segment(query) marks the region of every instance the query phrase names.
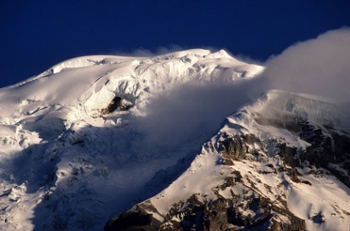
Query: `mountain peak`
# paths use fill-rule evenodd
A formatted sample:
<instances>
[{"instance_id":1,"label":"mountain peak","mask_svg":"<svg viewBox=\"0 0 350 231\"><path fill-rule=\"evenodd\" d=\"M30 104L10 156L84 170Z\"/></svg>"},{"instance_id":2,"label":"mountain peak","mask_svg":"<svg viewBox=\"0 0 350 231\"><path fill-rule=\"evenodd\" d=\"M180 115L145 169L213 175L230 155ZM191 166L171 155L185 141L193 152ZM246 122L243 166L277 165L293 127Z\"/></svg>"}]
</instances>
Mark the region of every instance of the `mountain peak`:
<instances>
[{"instance_id":1,"label":"mountain peak","mask_svg":"<svg viewBox=\"0 0 350 231\"><path fill-rule=\"evenodd\" d=\"M268 92L260 98L251 97L259 91L264 67L240 61L222 50L216 52L200 49L194 49L144 57L103 55L78 57L57 64L40 74L18 84L0 89L0 129L1 201L2 209L0 226L7 230L101 230L107 222L106 230L131 230L138 227L147 230L187 230L197 226L196 230L243 229L254 227L276 229L307 230L343 228L347 226L349 211L345 204L349 202L349 133L348 112L344 106L315 97L277 90Z\"/></svg>"}]
</instances>

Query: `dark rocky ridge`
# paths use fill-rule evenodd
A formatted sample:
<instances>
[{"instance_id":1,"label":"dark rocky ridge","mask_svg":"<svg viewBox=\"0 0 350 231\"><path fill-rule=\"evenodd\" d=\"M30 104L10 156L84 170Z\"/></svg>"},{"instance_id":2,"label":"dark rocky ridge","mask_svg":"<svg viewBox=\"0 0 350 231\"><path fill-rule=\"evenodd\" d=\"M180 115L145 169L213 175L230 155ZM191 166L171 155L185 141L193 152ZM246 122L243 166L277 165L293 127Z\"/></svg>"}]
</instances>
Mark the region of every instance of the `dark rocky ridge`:
<instances>
[{"instance_id":1,"label":"dark rocky ridge","mask_svg":"<svg viewBox=\"0 0 350 231\"><path fill-rule=\"evenodd\" d=\"M105 228L106 231L121 230L129 231L136 230L148 231L157 230L160 224L160 222L154 219L153 219L151 214L147 214L141 207L137 206L133 207L135 208L130 209L127 211L118 216L118 218L110 220L106 225Z\"/></svg>"},{"instance_id":2,"label":"dark rocky ridge","mask_svg":"<svg viewBox=\"0 0 350 231\"><path fill-rule=\"evenodd\" d=\"M216 193L217 199L212 201L206 201L202 202L198 199L197 195L193 195L184 201L180 201L174 204L166 215L162 215L164 222L160 222L149 214L145 213L145 209L153 211L157 211L148 201L144 202L113 219L105 226L106 231L118 230L133 231L166 230L202 231L219 230L228 231L253 229L254 230L266 230L270 226L269 230L291 230L300 231L305 230L305 222L289 211L283 198L279 198L278 205L273 201L267 198L262 197L257 193L252 196L244 195L235 195L231 190L232 196L231 200L224 198L218 193ZM240 173L236 173L235 180L232 178L227 178L226 182L213 190L223 190L228 187L231 187L242 182L236 181L241 179ZM139 225L140 222L136 220L132 223L127 223L131 220L138 217L142 220L146 220L141 216L149 218L148 222L143 225ZM255 216L241 214L240 210L248 210L257 212ZM239 197L246 197L247 201L246 205L239 203ZM279 216L287 217L290 223L284 223L280 221ZM119 224L130 224L124 227ZM181 222L175 221L174 216ZM281 208L282 203L285 207Z\"/></svg>"},{"instance_id":3,"label":"dark rocky ridge","mask_svg":"<svg viewBox=\"0 0 350 231\"><path fill-rule=\"evenodd\" d=\"M304 220L294 215L289 209L283 193L274 202L262 195L249 178L245 182L239 171L233 171L226 179L224 183L212 189L217 198L211 201L204 201L199 199L199 195L193 195L174 204L167 214L159 214L149 200L138 204L139 214L149 210L157 213L164 219L162 223L146 212L146 216L150 219L150 223L140 226L132 225L124 229L112 229L117 224L122 223L130 219L124 213L110 221L106 226L105 230L192 230L200 231L219 230L269 230L273 231L286 230L306 230L306 225ZM306 184L312 187L311 183L305 180L298 169L313 166L318 170L307 172L315 175L332 174L350 188L350 137L347 133L336 131L332 126L319 126L297 116L291 116L284 121L267 119L260 116L255 120L262 125L272 125L289 131L303 140L310 144L305 150L290 145L280 139L262 141L253 134L246 134L224 135L220 147L224 165L234 165L234 161L259 161L271 155L268 151L268 145L275 145L279 150L278 154L283 160L283 166L276 168L271 164L266 164L272 170L258 173L263 174L275 174L279 172L286 172L292 182ZM252 194L235 195L231 189L231 198L224 198L219 194L220 190L233 187L238 184L244 185ZM324 222L321 213L312 218L313 222ZM242 210L251 212L254 216L242 214ZM239 203L243 199L247 204ZM261 147L255 150L250 147ZM339 166L339 168L333 167L332 164ZM288 218L283 220L279 217Z\"/></svg>"}]
</instances>

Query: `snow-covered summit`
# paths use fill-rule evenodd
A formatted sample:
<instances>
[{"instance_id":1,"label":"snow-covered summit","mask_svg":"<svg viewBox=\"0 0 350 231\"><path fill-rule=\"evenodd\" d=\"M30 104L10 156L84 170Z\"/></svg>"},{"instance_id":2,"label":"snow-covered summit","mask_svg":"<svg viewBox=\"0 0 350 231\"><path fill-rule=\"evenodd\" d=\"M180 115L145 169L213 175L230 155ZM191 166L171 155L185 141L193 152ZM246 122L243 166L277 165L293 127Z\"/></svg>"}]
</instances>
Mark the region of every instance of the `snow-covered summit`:
<instances>
[{"instance_id":1,"label":"snow-covered summit","mask_svg":"<svg viewBox=\"0 0 350 231\"><path fill-rule=\"evenodd\" d=\"M192 159L202 143L218 130L221 120L235 109L219 106L216 113L216 99L234 95L229 88L237 83L247 81L263 71L263 67L244 63L232 57L222 50L214 53L207 50L196 49L149 57L93 56L80 57L61 62L38 75L20 83L0 89L0 152L2 195L1 199L2 208L0 226L7 230L21 229L52 230L61 228L78 231L82 228L101 229L111 216L126 209L134 199L140 197L139 190L160 170L172 165L182 158ZM206 101L204 105L197 107L202 100ZM221 94L216 94L218 88L222 89ZM86 220L86 224L78 219Z\"/></svg>"},{"instance_id":2,"label":"snow-covered summit","mask_svg":"<svg viewBox=\"0 0 350 231\"><path fill-rule=\"evenodd\" d=\"M80 105L89 112L106 107L111 100L116 96L126 97L133 101L142 101L158 92L168 90L178 84L184 84L193 81L230 81L239 79L243 77L252 77L261 72L263 67L255 65L251 65L241 62L230 56L223 50L213 53L207 50L194 49L157 56L147 57L99 56L80 57L61 62L39 75L15 85L0 90L1 115L4 116L15 111L21 114L37 109L38 105L47 107L60 105L76 107Z\"/></svg>"},{"instance_id":3,"label":"snow-covered summit","mask_svg":"<svg viewBox=\"0 0 350 231\"><path fill-rule=\"evenodd\" d=\"M118 230L142 226L145 230L193 228L203 231L205 225L196 221L217 221L212 223L211 230L221 227L241 229L248 227L296 227L311 230L331 230L335 227L346 227L350 210L345 206L349 201L349 174L348 168L349 114L348 107L313 96L273 90L258 98L264 67L239 61L222 50L215 52L199 49L195 49L148 57L100 56L79 57L64 61L27 80L0 90L0 227L5 230L101 230L109 220L110 228ZM141 216L132 224L125 224L129 214ZM318 196L313 196L323 183L327 185ZM298 206L306 200L305 206ZM339 195L336 199L326 199Z\"/></svg>"}]
</instances>

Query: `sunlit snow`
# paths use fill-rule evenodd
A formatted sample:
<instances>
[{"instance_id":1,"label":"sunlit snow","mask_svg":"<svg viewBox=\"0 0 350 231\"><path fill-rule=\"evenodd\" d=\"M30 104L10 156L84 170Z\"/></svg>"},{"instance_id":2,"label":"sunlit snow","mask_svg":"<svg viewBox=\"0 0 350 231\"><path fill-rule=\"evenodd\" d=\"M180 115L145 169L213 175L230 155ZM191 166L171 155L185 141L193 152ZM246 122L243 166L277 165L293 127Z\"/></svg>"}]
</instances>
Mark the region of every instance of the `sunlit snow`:
<instances>
[{"instance_id":1,"label":"sunlit snow","mask_svg":"<svg viewBox=\"0 0 350 231\"><path fill-rule=\"evenodd\" d=\"M317 123L333 122L333 126L349 131L349 122L342 119L350 114L345 110L336 110L338 114L334 114L334 109L343 107L303 95L290 94L282 91L272 91L260 99L264 86L261 74L265 68L254 64L247 64L232 57L222 50L214 53L207 50L195 49L149 57L89 56L76 58L62 62L39 75L18 84L0 89L0 227L5 230L53 230L57 229L78 230L102 230L108 220L136 203L152 197L151 201L159 211L165 211L181 196L197 193L204 194L223 180L222 173L230 171L230 167L216 164L222 160L214 148L219 134L238 132L237 125L241 126L240 132L245 130L258 135L262 139L271 136L280 136L297 146L304 147L309 144L295 138L283 130L257 124L253 119L259 112L272 117L274 110L306 116ZM326 226L318 227L308 223L308 230L332 230L336 227L346 228L350 218L331 217L333 206L350 212L345 203L350 203L350 190L332 178L320 180L311 177L307 179L316 187L299 186L290 182L285 189L290 209L304 219L313 213L322 210L329 221ZM127 110L112 110L118 100L126 105ZM267 177L260 180L268 184L275 184L279 177ZM243 175L247 173L246 164L237 163L236 167ZM173 174L166 180L160 181L164 169ZM258 189L268 197L272 197L265 188ZM263 168L263 164L251 168ZM299 201L307 201L300 206ZM276 187L274 193L280 194ZM223 196L229 193L222 191ZM242 189L236 187L237 192Z\"/></svg>"}]
</instances>

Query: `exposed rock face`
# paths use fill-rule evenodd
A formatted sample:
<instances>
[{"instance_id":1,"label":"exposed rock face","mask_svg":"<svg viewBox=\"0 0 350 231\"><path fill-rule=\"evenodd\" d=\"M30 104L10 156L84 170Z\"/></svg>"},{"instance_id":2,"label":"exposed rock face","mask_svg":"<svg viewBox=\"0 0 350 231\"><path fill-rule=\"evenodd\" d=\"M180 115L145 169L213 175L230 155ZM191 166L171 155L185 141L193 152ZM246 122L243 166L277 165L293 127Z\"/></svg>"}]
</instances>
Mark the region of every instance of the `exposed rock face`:
<instances>
[{"instance_id":1,"label":"exposed rock face","mask_svg":"<svg viewBox=\"0 0 350 231\"><path fill-rule=\"evenodd\" d=\"M275 140L271 140L270 143L275 143L279 150L279 154L287 165L293 167L302 167L302 163L306 163L309 165L313 165L319 168L324 168L328 170L341 180L346 185L350 188L350 136L345 133L337 133L332 127L322 128L307 121L304 121L298 118L296 123L292 126L292 122L289 122L289 127L291 132L294 133L303 140L310 144L305 150L301 150L296 147L290 146L286 143ZM268 155L267 151L268 147L252 133L247 135L236 135L233 137L226 138L222 143L223 155L225 159L225 164L231 165L234 160L250 159L248 155L252 155L259 159L261 156L261 152ZM340 168L336 168L332 167L331 163L340 165ZM255 145L261 147L260 149L254 149L250 148ZM259 122L261 122L262 118L259 118Z\"/></svg>"},{"instance_id":2,"label":"exposed rock face","mask_svg":"<svg viewBox=\"0 0 350 231\"><path fill-rule=\"evenodd\" d=\"M139 204L139 208L136 212L133 208L122 214L108 223L105 228L106 231L119 230L141 230L145 231L152 230L180 230L189 231L193 230L200 231L220 230L224 231L245 230L245 228L254 228L257 230L267 230L267 226L271 228L268 230L287 230L300 231L305 230L305 222L291 213L287 208L281 208L279 202L277 206L272 200L258 196L247 199L246 205L237 202L240 195L233 195L232 199L226 199L218 195L217 200L201 202L195 194L186 200L175 203L164 217L164 221L160 222L150 214L146 214L141 208L147 209L151 208L144 203ZM255 215L244 215L241 210L257 212ZM286 217L291 222L285 223L280 223L280 216Z\"/></svg>"},{"instance_id":3,"label":"exposed rock face","mask_svg":"<svg viewBox=\"0 0 350 231\"><path fill-rule=\"evenodd\" d=\"M307 160L310 164L314 165L319 168L321 167L327 169L346 185L350 188L350 136L345 133L341 134L334 131L331 127L324 130L316 126L313 126L308 123L304 123L302 132L300 136L304 138L307 142L311 144L306 151L302 152L301 157L302 160ZM338 168L331 165L333 164L340 166Z\"/></svg>"},{"instance_id":4,"label":"exposed rock face","mask_svg":"<svg viewBox=\"0 0 350 231\"><path fill-rule=\"evenodd\" d=\"M223 230L227 231L236 230L267 230L276 231L285 230L296 231L306 230L306 221L293 213L288 204L285 193L275 194L274 200L264 194L259 187L260 181L255 179L249 170L247 176L236 170L232 170L230 175L226 175L224 182L211 189L214 197L208 201L204 195L194 194L173 204L166 214L159 213L149 200L138 204L138 215L133 219L134 225L122 229L119 224L129 223L130 218L124 214L129 214L136 209L129 210L109 222L105 230L191 230L202 231ZM234 167L238 162L245 162L249 168L253 168L259 175L288 176L276 187L279 189L288 188L291 182L309 187L313 187L312 183L305 179L306 175L312 174L316 177L332 174L350 188L350 136L344 132L336 131L331 127L317 125L297 117L287 118L284 124L259 117L258 122L266 124L276 124L294 135L307 144L306 148L292 146L283 140L278 138L263 140L252 134L237 133L233 135L223 134L217 147L223 158L223 164ZM309 217L309 221L316 223L327 222L321 211ZM266 163L264 170L254 169L255 163ZM269 163L268 158L280 158L280 165ZM270 193L275 193L271 185L263 184ZM234 187L244 188L241 194L234 193ZM138 219L146 221L139 227ZM158 215L161 219L153 217L151 213ZM226 196L228 191L231 196ZM344 214L349 213L343 210Z\"/></svg>"},{"instance_id":5,"label":"exposed rock face","mask_svg":"<svg viewBox=\"0 0 350 231\"><path fill-rule=\"evenodd\" d=\"M342 134L334 131L332 127L324 128L323 129L306 121L305 121L300 124L301 130L298 134L300 138L304 140L311 145L305 149L307 150L298 151L296 147L289 147L285 144L280 144L279 146L281 153L287 164L293 167L301 167L301 163L305 162L309 165L313 165L317 168L324 168L328 170L346 185L350 188L350 170L349 166L350 160L350 136L345 133ZM336 168L332 167L332 164L340 165L340 168Z\"/></svg>"},{"instance_id":6,"label":"exposed rock face","mask_svg":"<svg viewBox=\"0 0 350 231\"><path fill-rule=\"evenodd\" d=\"M261 146L261 141L254 136L253 134L248 134L250 135L240 135L242 136L236 135L232 138L228 138L223 142L222 143L223 153L226 157L230 157L234 160L241 160L246 158L246 154L259 155L259 154L256 150L249 148L249 147L255 143L256 143Z\"/></svg>"},{"instance_id":7,"label":"exposed rock face","mask_svg":"<svg viewBox=\"0 0 350 231\"><path fill-rule=\"evenodd\" d=\"M116 96L111 102L108 106L108 107L101 110L101 113L102 115L111 113L112 112L119 108L121 110L119 111L124 111L128 110L132 107L132 103L129 101L118 96Z\"/></svg>"},{"instance_id":8,"label":"exposed rock face","mask_svg":"<svg viewBox=\"0 0 350 231\"><path fill-rule=\"evenodd\" d=\"M113 219L106 224L105 229L107 231L121 230L130 231L135 230L150 231L155 230L159 228L160 222L153 218L151 214L147 214L143 209L138 206L136 206L118 216L117 218Z\"/></svg>"}]
</instances>

